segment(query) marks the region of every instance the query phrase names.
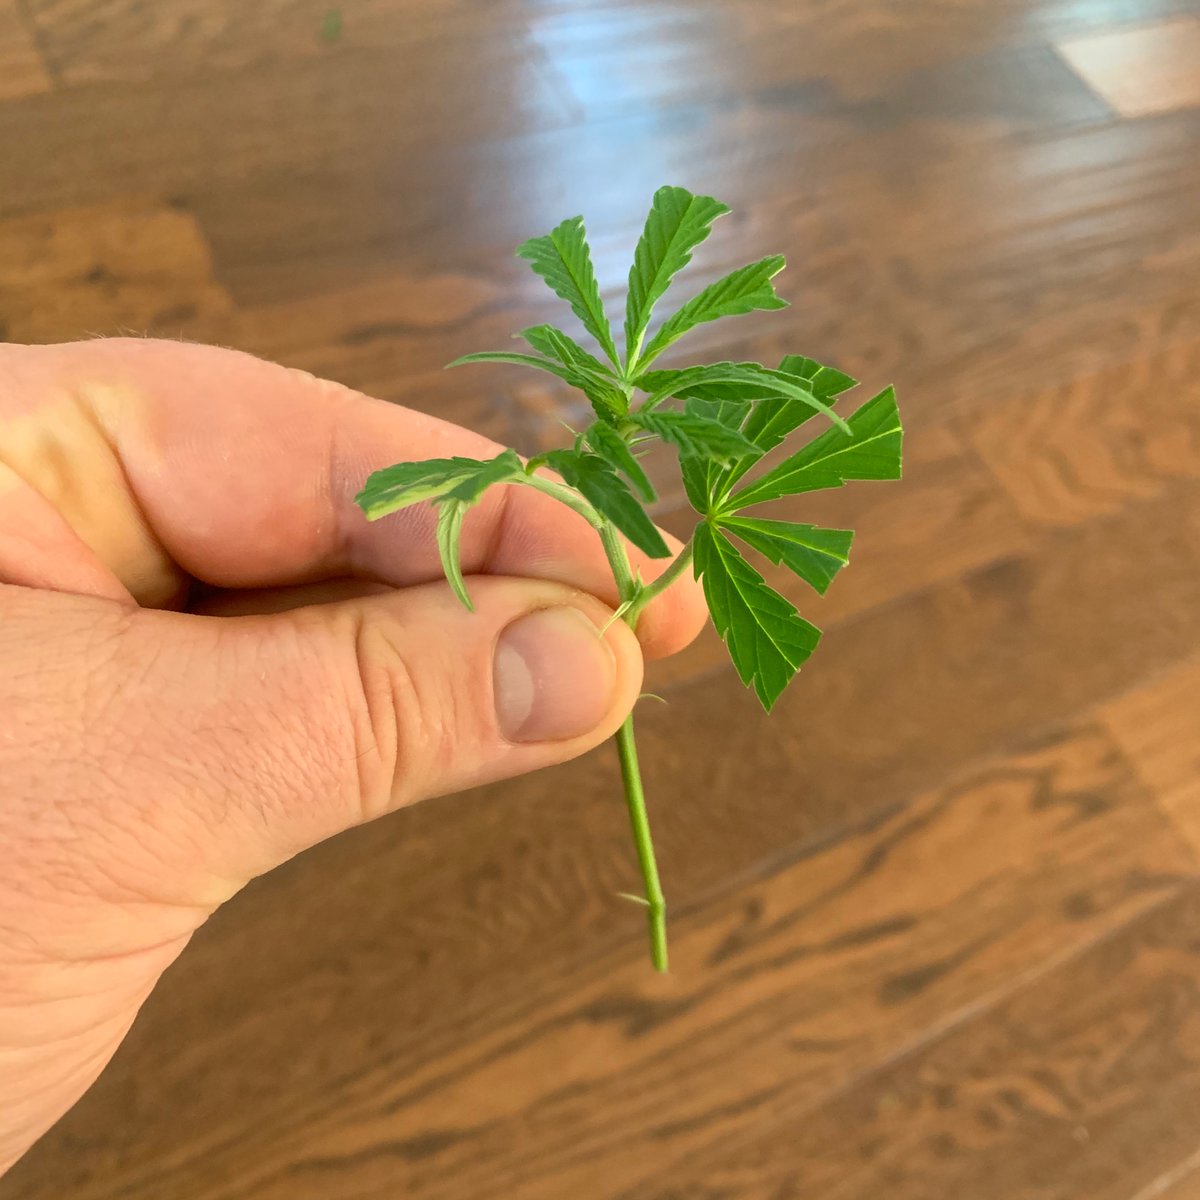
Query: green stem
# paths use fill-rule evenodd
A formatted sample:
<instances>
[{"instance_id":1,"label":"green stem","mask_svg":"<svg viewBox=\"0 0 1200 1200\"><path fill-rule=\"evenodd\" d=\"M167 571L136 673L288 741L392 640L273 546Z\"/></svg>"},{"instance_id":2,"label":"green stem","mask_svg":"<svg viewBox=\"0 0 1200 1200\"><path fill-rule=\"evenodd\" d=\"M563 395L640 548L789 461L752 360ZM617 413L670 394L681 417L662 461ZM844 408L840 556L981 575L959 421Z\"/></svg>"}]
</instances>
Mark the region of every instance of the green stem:
<instances>
[{"instance_id":1,"label":"green stem","mask_svg":"<svg viewBox=\"0 0 1200 1200\"><path fill-rule=\"evenodd\" d=\"M667 972L668 966L665 903L657 868L636 747L632 712L626 719L615 737L633 838L643 881L649 928L651 960L656 971ZM631 628L635 628L642 608L641 600L647 590L659 593L658 581L645 590L634 576L622 537L612 524L606 521L600 526L600 535L622 602L632 602L622 618ZM678 558L667 571L678 572ZM683 558L690 553L686 550L678 557Z\"/></svg>"},{"instance_id":2,"label":"green stem","mask_svg":"<svg viewBox=\"0 0 1200 1200\"><path fill-rule=\"evenodd\" d=\"M651 960L656 971L667 972L668 964L665 902L658 873L637 753L632 712L620 728L615 738L634 842L643 881L649 928ZM643 586L634 574L623 539L617 529L571 488L534 474L528 474L523 482L559 500L585 518L598 532L617 586L620 602L629 604L622 618L633 630L646 605L665 590L686 569L692 558L693 547L690 541L662 575L648 586Z\"/></svg>"},{"instance_id":3,"label":"green stem","mask_svg":"<svg viewBox=\"0 0 1200 1200\"><path fill-rule=\"evenodd\" d=\"M681 552L663 573L651 583L641 588L626 614L626 618L631 625L635 624L642 611L677 580L685 572L692 562L694 550L694 542L690 539Z\"/></svg>"},{"instance_id":4,"label":"green stem","mask_svg":"<svg viewBox=\"0 0 1200 1200\"><path fill-rule=\"evenodd\" d=\"M666 908L656 863L638 760L632 714L629 715L615 736L634 841L645 889L651 958L654 968L661 973L669 970L665 913Z\"/></svg>"}]
</instances>

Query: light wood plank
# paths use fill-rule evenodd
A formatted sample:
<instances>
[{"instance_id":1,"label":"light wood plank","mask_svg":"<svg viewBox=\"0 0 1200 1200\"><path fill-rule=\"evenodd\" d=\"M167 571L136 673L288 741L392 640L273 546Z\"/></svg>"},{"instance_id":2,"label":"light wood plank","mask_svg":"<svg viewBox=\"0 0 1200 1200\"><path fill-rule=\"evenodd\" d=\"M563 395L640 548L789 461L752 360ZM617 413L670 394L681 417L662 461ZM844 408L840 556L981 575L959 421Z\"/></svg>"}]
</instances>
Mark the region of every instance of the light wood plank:
<instances>
[{"instance_id":1,"label":"light wood plank","mask_svg":"<svg viewBox=\"0 0 1200 1200\"><path fill-rule=\"evenodd\" d=\"M113 333L154 333L175 337L198 321L211 320L231 309L231 300L214 278L211 252L193 217L185 211L153 200L129 200L0 220L0 339L29 342L50 342Z\"/></svg>"},{"instance_id":2,"label":"light wood plank","mask_svg":"<svg viewBox=\"0 0 1200 1200\"><path fill-rule=\"evenodd\" d=\"M1097 94L1124 117L1135 118L1200 106L1200 73L1195 66L1200 59L1200 16L1182 16L1175 19L1136 27L1129 27L1060 42L1056 47L1061 56Z\"/></svg>"}]
</instances>

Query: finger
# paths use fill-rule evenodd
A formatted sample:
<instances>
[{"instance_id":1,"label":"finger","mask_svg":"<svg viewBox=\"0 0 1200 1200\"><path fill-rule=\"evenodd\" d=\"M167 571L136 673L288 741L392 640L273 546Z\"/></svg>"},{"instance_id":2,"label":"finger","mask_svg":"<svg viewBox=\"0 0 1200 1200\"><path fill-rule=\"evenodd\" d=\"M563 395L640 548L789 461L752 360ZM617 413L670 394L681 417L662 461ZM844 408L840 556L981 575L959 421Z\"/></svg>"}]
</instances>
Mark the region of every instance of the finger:
<instances>
[{"instance_id":1,"label":"finger","mask_svg":"<svg viewBox=\"0 0 1200 1200\"><path fill-rule=\"evenodd\" d=\"M141 863L135 886L185 904L223 898L233 886L342 829L414 801L559 763L586 751L613 734L636 699L641 684L641 653L635 637L595 597L557 583L482 577L470 584L477 612L465 611L444 583L264 616L221 619L140 609L70 596L3 588L7 644L29 646L25 667L5 677L6 705L44 722L42 787L80 811L66 827L110 828L108 880L118 864Z\"/></svg>"},{"instance_id":2,"label":"finger","mask_svg":"<svg viewBox=\"0 0 1200 1200\"><path fill-rule=\"evenodd\" d=\"M22 468L40 496L51 495L69 523L140 601L156 603L178 591L181 572L224 588L276 587L336 576L357 575L402 587L441 577L431 514L424 505L369 524L352 500L371 471L398 461L455 455L488 457L501 447L459 427L239 353L170 342L116 339L50 347L10 347L9 389L20 397L33 463ZM526 488L494 488L469 515L463 532L462 555L465 573L528 576L569 584L616 603L611 573L594 532L581 518L551 499ZM646 612L640 634L648 654L669 653L692 640L706 612L697 585L685 579ZM649 581L665 566L633 552L636 566Z\"/></svg>"}]
</instances>

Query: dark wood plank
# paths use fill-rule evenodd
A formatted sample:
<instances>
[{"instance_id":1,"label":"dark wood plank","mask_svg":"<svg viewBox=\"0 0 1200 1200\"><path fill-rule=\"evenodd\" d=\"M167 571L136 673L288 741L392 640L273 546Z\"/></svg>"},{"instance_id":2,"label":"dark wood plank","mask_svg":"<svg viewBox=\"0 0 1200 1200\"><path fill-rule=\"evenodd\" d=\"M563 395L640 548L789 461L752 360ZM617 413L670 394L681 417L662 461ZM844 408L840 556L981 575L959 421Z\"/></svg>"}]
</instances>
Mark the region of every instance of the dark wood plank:
<instances>
[{"instance_id":1,"label":"dark wood plank","mask_svg":"<svg viewBox=\"0 0 1200 1200\"><path fill-rule=\"evenodd\" d=\"M628 1194L652 1200L772 1200L819 1194L854 1200L886 1194L904 1200L960 1195L985 1200L1022 1196L1035 1200L1132 1200L1196 1194L1196 1119L1200 1104L1200 889L1191 885L985 1013L881 1071L870 1073L830 1103L775 1119L744 1146L724 1148L660 1172L657 1183Z\"/></svg>"},{"instance_id":2,"label":"dark wood plank","mask_svg":"<svg viewBox=\"0 0 1200 1200\"><path fill-rule=\"evenodd\" d=\"M94 1106L133 1134L126 1148L110 1134L103 1172L71 1177L71 1194L89 1200L187 1194L199 1200L346 1195L597 1197L646 1194L641 1179L719 1139L752 1134L772 1115L814 1102L874 1063L1001 997L1075 946L1103 937L1178 888L1194 862L1105 737L1085 726L976 768L935 789L716 899L676 923L676 976L655 980L624 950L587 953L538 991L460 993L457 1019L442 1029L371 1006L375 1021L363 1027L353 992L380 985L378 972L351 983L329 962L314 961L293 987L263 989L255 971L219 988L202 946L176 970L177 991L156 999L134 1043L162 1030L174 1048L155 1074L129 1079L121 1092L99 1085ZM297 1068L263 1077L278 1054L280 1022L321 1025L322 1087L314 1088ZM198 1018L187 1002L205 978L225 1013L225 1031L198 1044L187 1032ZM220 1092L205 1087L198 1066L210 1054L223 1062ZM38 1180L36 1153L24 1175L27 1200L55 1194ZM307 957L299 947L280 946L273 956ZM242 1100L236 1111L227 1104L231 1085Z\"/></svg>"}]
</instances>

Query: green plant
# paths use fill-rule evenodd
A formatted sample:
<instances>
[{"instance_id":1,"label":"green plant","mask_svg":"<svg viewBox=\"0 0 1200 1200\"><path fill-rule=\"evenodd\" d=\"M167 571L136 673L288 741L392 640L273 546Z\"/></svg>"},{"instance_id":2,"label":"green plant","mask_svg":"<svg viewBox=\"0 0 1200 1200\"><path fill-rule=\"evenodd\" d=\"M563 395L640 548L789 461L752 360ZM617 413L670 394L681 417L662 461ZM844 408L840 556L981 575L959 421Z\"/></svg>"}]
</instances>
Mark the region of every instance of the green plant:
<instances>
[{"instance_id":1,"label":"green plant","mask_svg":"<svg viewBox=\"0 0 1200 1200\"><path fill-rule=\"evenodd\" d=\"M752 362L723 362L672 369L650 369L664 351L697 325L728 316L786 307L771 282L786 264L781 255L764 258L713 282L662 322L647 342L652 310L719 217L729 211L726 205L675 186L657 191L630 269L622 361L602 304L581 216L564 221L548 235L529 240L516 251L571 309L600 348L599 358L555 326L537 325L519 334L533 351L470 353L450 365L501 361L546 371L584 393L597 418L565 448L548 451L523 462L512 449L486 461L456 458L398 464L372 474L356 500L370 520L429 501L437 508L437 540L446 578L463 605L472 608L458 558L464 516L490 486L501 484L532 487L571 507L598 532L621 598L617 615L634 628L644 609L690 566L702 584L709 610L742 681L753 688L767 712L816 646L821 633L765 582L734 540L793 572L823 595L848 558L853 532L746 515L756 505L857 480L892 480L900 477L902 431L893 389L888 387L845 418L833 411L837 398L857 384L850 376L805 357L789 354L774 369ZM631 568L624 539L655 559L672 553L642 505L656 499L653 487L639 461L639 453L654 440L676 447L686 495L700 517L691 538L657 578L646 584ZM647 906L652 962L659 971L667 968L665 905L654 856L630 714L615 738L645 895L633 898ZM815 417L827 427L769 469L748 478L752 469Z\"/></svg>"}]
</instances>

